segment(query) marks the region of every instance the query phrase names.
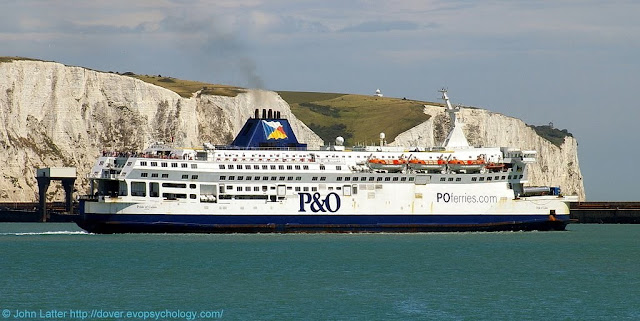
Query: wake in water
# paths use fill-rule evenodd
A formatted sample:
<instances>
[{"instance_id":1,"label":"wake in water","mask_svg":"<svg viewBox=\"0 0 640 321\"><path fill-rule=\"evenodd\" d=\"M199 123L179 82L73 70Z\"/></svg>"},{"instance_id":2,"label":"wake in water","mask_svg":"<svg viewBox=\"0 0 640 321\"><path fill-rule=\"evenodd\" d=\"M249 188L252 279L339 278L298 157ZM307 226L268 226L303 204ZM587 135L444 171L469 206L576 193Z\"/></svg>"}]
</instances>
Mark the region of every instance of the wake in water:
<instances>
[{"instance_id":1,"label":"wake in water","mask_svg":"<svg viewBox=\"0 0 640 321\"><path fill-rule=\"evenodd\" d=\"M91 233L89 233L85 231L46 231L42 232L22 232L4 233L0 233L0 236L9 235L21 236L42 235L94 235Z\"/></svg>"}]
</instances>

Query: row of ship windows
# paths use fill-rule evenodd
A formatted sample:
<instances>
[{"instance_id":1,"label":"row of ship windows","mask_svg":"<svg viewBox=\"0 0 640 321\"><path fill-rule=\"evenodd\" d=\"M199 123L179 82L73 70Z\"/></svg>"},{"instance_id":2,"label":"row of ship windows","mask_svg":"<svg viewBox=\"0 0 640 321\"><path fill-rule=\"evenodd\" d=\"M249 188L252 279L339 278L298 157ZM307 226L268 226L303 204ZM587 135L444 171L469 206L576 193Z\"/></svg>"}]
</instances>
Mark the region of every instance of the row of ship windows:
<instances>
[{"instance_id":1,"label":"row of ship windows","mask_svg":"<svg viewBox=\"0 0 640 321\"><path fill-rule=\"evenodd\" d=\"M219 180L223 181L228 180L232 181L236 180L239 181L245 180L250 181L250 180L261 181L259 180L268 181L268 180L275 181L277 180L282 181L293 181L294 177L292 176L284 177L286 176L261 176L226 176L222 175ZM392 177L336 177L336 181L368 181L370 182L375 181L399 181L403 182L408 181L414 181L415 177L399 177L396 176ZM493 177L486 177L486 181L499 180L505 180L507 176L497 176ZM314 176L311 181L327 181L325 176L320 177ZM522 179L524 175L509 175L507 179ZM473 176L470 181L485 181L485 177L477 177ZM443 182L448 181L454 181L453 177L443 177L439 180ZM143 172L140 176L144 178L149 177L149 173ZM181 179L190 179L188 174L181 175ZM197 175L191 175L191 180L196 180L200 177ZM157 173L151 173L151 177L155 178L159 177ZM169 174L161 174L161 178L169 178ZM462 180L460 176L454 179L457 183ZM297 181L301 181L302 177L298 176L294 179Z\"/></svg>"},{"instance_id":2,"label":"row of ship windows","mask_svg":"<svg viewBox=\"0 0 640 321\"><path fill-rule=\"evenodd\" d=\"M145 161L140 161L140 166L148 166L148 163L150 163L150 166L154 167L158 167L158 162L153 161L149 162ZM160 162L161 167L168 167L169 163L165 162ZM186 163L180 163L182 169L183 168L188 168L188 164ZM176 168L178 167L178 163L170 163L172 168ZM193 169L197 169L197 164L191 164L191 168ZM129 166L133 163L130 162L126 165Z\"/></svg>"},{"instance_id":3,"label":"row of ship windows","mask_svg":"<svg viewBox=\"0 0 640 321\"><path fill-rule=\"evenodd\" d=\"M261 180L266 181L270 180L273 181L279 180L280 181L293 181L294 177L292 176L284 177L286 176L261 176L220 176L220 180L223 181L227 180L234 181L250 180L259 181ZM396 177L336 177L336 181L342 182L343 181L363 181L361 182L367 181L371 182L376 181L401 181L403 182L408 181L412 182L416 178L412 177L400 177L394 176ZM325 181L328 179L323 176L319 177L315 176L310 180L315 181ZM302 177L298 176L294 179L297 181L301 181Z\"/></svg>"},{"instance_id":4,"label":"row of ship windows","mask_svg":"<svg viewBox=\"0 0 640 321\"><path fill-rule=\"evenodd\" d=\"M291 170L295 169L296 170L309 170L309 166L307 165L266 165L228 165L220 164L218 169L235 169L240 170L244 169L249 170L277 170ZM320 165L320 170L324 170L327 168L323 165ZM336 170L342 170L341 166L336 166Z\"/></svg>"},{"instance_id":5,"label":"row of ship windows","mask_svg":"<svg viewBox=\"0 0 640 321\"><path fill-rule=\"evenodd\" d=\"M145 177L149 177L149 173L143 172L140 175L140 177L147 178ZM189 175L187 174L183 174L182 176L181 174L181 179L189 179ZM158 174L159 173L151 173L151 177L154 178L160 177L158 175ZM191 179L193 180L197 180L199 176L197 175L191 175ZM164 173L166 174L161 174L161 177L164 178L169 178L169 174Z\"/></svg>"},{"instance_id":6,"label":"row of ship windows","mask_svg":"<svg viewBox=\"0 0 640 321\"><path fill-rule=\"evenodd\" d=\"M504 180L508 177L506 176L497 176L493 177L486 177L486 181L490 181L494 180L498 181L499 180ZM508 178L509 180L514 179L522 179L524 175L509 175ZM485 177L473 177L472 176L471 181L485 181ZM454 177L445 178L447 177L443 177L439 180L443 182L446 181L450 181L448 182L454 181ZM462 178L459 177L455 178L455 182L460 182Z\"/></svg>"},{"instance_id":7,"label":"row of ship windows","mask_svg":"<svg viewBox=\"0 0 640 321\"><path fill-rule=\"evenodd\" d=\"M244 192L242 191L249 192L251 191L256 192L261 192L259 191L265 192L268 190L268 186L262 186L262 188L259 186L236 186L235 188L237 192ZM287 185L286 190L293 190L297 192L303 191L306 192L310 191L314 192L318 190L318 187L306 187L308 186L303 187L297 186L295 188ZM220 193L224 193L224 188L228 191L235 189L232 185L227 185L225 186L220 186ZM334 187L330 186L327 190L342 190L342 187ZM272 190L275 190L275 187L271 187Z\"/></svg>"}]
</instances>

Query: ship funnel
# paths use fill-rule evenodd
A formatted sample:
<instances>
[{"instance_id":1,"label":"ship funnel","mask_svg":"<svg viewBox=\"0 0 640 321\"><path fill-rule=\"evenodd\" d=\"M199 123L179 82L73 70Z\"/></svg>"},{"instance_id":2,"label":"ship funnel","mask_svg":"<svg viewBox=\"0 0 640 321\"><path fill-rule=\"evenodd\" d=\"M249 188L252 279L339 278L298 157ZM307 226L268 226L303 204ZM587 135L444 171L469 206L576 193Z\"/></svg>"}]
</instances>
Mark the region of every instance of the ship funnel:
<instances>
[{"instance_id":1,"label":"ship funnel","mask_svg":"<svg viewBox=\"0 0 640 321\"><path fill-rule=\"evenodd\" d=\"M262 109L262 118L265 119L266 119L267 114L266 113L266 109Z\"/></svg>"},{"instance_id":2,"label":"ship funnel","mask_svg":"<svg viewBox=\"0 0 640 321\"><path fill-rule=\"evenodd\" d=\"M273 118L273 112L270 108L268 111L268 117L266 117L270 119Z\"/></svg>"},{"instance_id":3,"label":"ship funnel","mask_svg":"<svg viewBox=\"0 0 640 321\"><path fill-rule=\"evenodd\" d=\"M254 114L254 118L257 119L259 118L259 109L255 109Z\"/></svg>"}]
</instances>

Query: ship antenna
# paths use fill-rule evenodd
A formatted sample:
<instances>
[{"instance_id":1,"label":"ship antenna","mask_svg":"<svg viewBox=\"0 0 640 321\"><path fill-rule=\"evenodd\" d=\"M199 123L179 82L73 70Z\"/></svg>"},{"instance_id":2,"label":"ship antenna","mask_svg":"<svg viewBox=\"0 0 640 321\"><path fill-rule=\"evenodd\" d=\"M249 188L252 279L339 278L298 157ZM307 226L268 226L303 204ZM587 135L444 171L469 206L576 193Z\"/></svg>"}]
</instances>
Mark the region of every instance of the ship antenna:
<instances>
[{"instance_id":1,"label":"ship antenna","mask_svg":"<svg viewBox=\"0 0 640 321\"><path fill-rule=\"evenodd\" d=\"M453 147L457 147L468 148L469 146L468 142L464 134L463 129L463 123L459 119L457 113L461 112L462 108L460 105L453 107L448 97L446 87L438 91L442 93L442 98L445 102L445 106L446 110L449 114L451 121L451 129L447 137L443 143L442 146L446 148Z\"/></svg>"}]
</instances>

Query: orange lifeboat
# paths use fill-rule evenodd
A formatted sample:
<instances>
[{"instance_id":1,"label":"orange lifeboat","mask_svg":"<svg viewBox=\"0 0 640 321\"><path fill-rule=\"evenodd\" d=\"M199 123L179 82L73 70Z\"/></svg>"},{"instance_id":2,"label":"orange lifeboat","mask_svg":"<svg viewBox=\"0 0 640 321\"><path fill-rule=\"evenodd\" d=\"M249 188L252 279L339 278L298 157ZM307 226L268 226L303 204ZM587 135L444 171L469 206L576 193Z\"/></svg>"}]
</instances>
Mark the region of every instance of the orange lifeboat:
<instances>
[{"instance_id":1,"label":"orange lifeboat","mask_svg":"<svg viewBox=\"0 0 640 321\"><path fill-rule=\"evenodd\" d=\"M425 171L438 172L443 170L446 166L446 162L443 160L429 160L413 159L408 162L409 168L418 171Z\"/></svg>"},{"instance_id":2,"label":"orange lifeboat","mask_svg":"<svg viewBox=\"0 0 640 321\"><path fill-rule=\"evenodd\" d=\"M407 160L403 159L391 159L387 160L383 159L373 158L368 160L368 166L373 170L384 170L390 172L399 172L403 170L407 164Z\"/></svg>"}]
</instances>

